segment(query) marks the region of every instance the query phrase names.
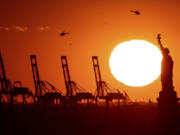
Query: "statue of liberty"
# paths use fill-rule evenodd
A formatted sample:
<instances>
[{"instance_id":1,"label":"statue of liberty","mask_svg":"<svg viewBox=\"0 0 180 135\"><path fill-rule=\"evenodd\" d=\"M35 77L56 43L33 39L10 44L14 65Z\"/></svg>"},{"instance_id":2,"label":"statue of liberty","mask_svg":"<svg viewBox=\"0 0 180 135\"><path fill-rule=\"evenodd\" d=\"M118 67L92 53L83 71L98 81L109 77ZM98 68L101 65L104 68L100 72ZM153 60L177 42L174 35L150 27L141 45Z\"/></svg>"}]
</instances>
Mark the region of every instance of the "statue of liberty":
<instances>
[{"instance_id":1,"label":"statue of liberty","mask_svg":"<svg viewBox=\"0 0 180 135\"><path fill-rule=\"evenodd\" d=\"M169 91L169 90L173 90L173 63L174 65L172 58L169 54L169 49L164 47L162 44L160 38L161 40L160 34L158 34L157 39L158 39L158 43L159 45L163 56L161 66L161 78L162 90Z\"/></svg>"},{"instance_id":2,"label":"statue of liberty","mask_svg":"<svg viewBox=\"0 0 180 135\"><path fill-rule=\"evenodd\" d=\"M159 110L158 117L158 122L159 120L161 127L162 125L162 131L166 133L167 131L166 129L172 128L176 126L176 125L179 120L178 101L177 94L173 86L173 63L174 65L172 58L169 54L169 49L164 47L161 42L160 39L161 39L160 34L157 35L158 43L159 45L163 56L161 64L161 79L162 89L159 93L159 97L157 98L158 102L158 112Z\"/></svg>"}]
</instances>

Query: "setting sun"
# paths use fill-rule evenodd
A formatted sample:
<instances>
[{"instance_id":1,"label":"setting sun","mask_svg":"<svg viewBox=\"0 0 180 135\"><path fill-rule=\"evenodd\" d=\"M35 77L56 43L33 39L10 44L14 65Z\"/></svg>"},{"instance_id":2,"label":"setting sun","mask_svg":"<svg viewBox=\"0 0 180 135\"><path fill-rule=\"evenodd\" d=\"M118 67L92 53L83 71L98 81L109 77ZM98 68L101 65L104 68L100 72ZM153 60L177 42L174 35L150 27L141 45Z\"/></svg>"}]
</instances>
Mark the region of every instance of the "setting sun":
<instances>
[{"instance_id":1,"label":"setting sun","mask_svg":"<svg viewBox=\"0 0 180 135\"><path fill-rule=\"evenodd\" d=\"M162 55L159 49L154 45L146 41L142 40L132 40L130 41L124 42L117 45L113 50L110 57L109 61L109 65L112 73L115 78L119 81L125 84L125 85L139 87L147 85L151 83L158 78L161 72L161 65Z\"/></svg>"}]
</instances>

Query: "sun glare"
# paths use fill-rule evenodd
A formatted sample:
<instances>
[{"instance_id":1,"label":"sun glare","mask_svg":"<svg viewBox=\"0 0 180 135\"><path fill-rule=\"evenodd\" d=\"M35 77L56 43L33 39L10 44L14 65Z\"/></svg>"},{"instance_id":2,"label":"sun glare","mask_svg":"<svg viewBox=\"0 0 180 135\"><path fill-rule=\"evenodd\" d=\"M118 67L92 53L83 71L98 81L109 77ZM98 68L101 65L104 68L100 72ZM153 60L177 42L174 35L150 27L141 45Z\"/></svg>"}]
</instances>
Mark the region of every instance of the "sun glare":
<instances>
[{"instance_id":1,"label":"sun glare","mask_svg":"<svg viewBox=\"0 0 180 135\"><path fill-rule=\"evenodd\" d=\"M119 81L125 84L125 85L139 87L147 85L151 83L158 78L161 72L161 67L162 55L159 49L154 45L146 41L142 40L132 40L130 41L124 42L116 46L113 50L110 57L109 61L109 65L112 73L115 78Z\"/></svg>"}]
</instances>

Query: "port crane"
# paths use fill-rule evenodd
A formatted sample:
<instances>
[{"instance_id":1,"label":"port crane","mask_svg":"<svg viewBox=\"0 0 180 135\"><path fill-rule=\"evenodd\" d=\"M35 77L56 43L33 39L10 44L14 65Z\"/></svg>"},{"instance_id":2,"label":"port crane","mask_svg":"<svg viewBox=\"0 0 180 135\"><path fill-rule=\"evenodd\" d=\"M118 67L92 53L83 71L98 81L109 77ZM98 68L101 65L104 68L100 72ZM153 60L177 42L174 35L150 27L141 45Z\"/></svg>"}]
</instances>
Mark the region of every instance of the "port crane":
<instances>
[{"instance_id":1,"label":"port crane","mask_svg":"<svg viewBox=\"0 0 180 135\"><path fill-rule=\"evenodd\" d=\"M30 55L31 64L32 68L33 77L35 90L34 101L34 103L50 103L54 104L54 103L58 104L62 102L63 98L63 97L60 90L59 90L54 86L50 83L48 81L42 80L40 78L37 62L36 55Z\"/></svg>"},{"instance_id":2,"label":"port crane","mask_svg":"<svg viewBox=\"0 0 180 135\"><path fill-rule=\"evenodd\" d=\"M121 93L119 89L114 89L110 88L108 84L106 83L108 82L103 81L101 75L99 64L98 57L96 56L92 56L93 65L95 76L97 91L96 89L97 94L96 96L97 98L106 100L106 102L108 105L110 100L111 101L115 99L119 101L117 102L120 103L120 100L126 100L127 96L126 92L125 94Z\"/></svg>"},{"instance_id":3,"label":"port crane","mask_svg":"<svg viewBox=\"0 0 180 135\"><path fill-rule=\"evenodd\" d=\"M14 81L14 84L12 84L10 80L7 79L4 65L3 60L1 53L0 54L0 87L1 85L0 90L0 102L2 101L2 97L4 97L8 100L9 100L10 103L14 103L15 99L13 98L17 98L18 95L22 96L23 101L23 105L26 101L26 98L31 96L31 97L33 96L31 91L27 88L26 87L22 87L22 82L18 81ZM17 102L17 99L16 100Z\"/></svg>"},{"instance_id":4,"label":"port crane","mask_svg":"<svg viewBox=\"0 0 180 135\"><path fill-rule=\"evenodd\" d=\"M61 60L63 72L65 85L66 89L66 96L67 100L72 102L76 103L80 101L81 102L83 100L87 100L87 103L89 103L89 100L93 100L96 98L89 92L88 92L79 86L76 82L71 80L69 69L68 65L67 58L66 56L61 56Z\"/></svg>"}]
</instances>

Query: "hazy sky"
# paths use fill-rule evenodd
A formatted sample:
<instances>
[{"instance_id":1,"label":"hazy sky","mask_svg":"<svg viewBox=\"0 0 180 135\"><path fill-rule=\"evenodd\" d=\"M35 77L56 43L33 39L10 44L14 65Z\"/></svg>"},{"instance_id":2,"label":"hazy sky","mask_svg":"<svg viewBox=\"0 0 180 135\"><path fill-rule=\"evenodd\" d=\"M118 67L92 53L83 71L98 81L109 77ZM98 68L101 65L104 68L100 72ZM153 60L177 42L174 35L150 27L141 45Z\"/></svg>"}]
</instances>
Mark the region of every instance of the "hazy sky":
<instances>
[{"instance_id":1,"label":"hazy sky","mask_svg":"<svg viewBox=\"0 0 180 135\"><path fill-rule=\"evenodd\" d=\"M136 39L140 39L145 40L154 44L158 44L156 38L157 33L162 33L162 41L164 45L169 48L174 61L174 83L175 89L180 97L180 52L179 40L180 30L180 0L0 0L0 50L3 56L7 77L12 81L17 80L21 80L24 86L28 87L34 91L34 87L30 62L30 54L36 54L38 62L40 77L43 80L47 80L63 91L65 94L65 88L63 75L60 60L60 56L65 55L67 56L70 70L71 78L84 88L94 93L96 86L91 57L95 55L99 56L102 78L112 86L126 91L133 100L147 100L149 97L155 100L161 88L160 78L148 86L139 88L129 87L118 82L112 75L109 68L109 57L114 47L118 44L124 41ZM140 16L133 15L129 10L137 10L141 12ZM63 37L59 36L59 33L64 31L71 33Z\"/></svg>"}]
</instances>

